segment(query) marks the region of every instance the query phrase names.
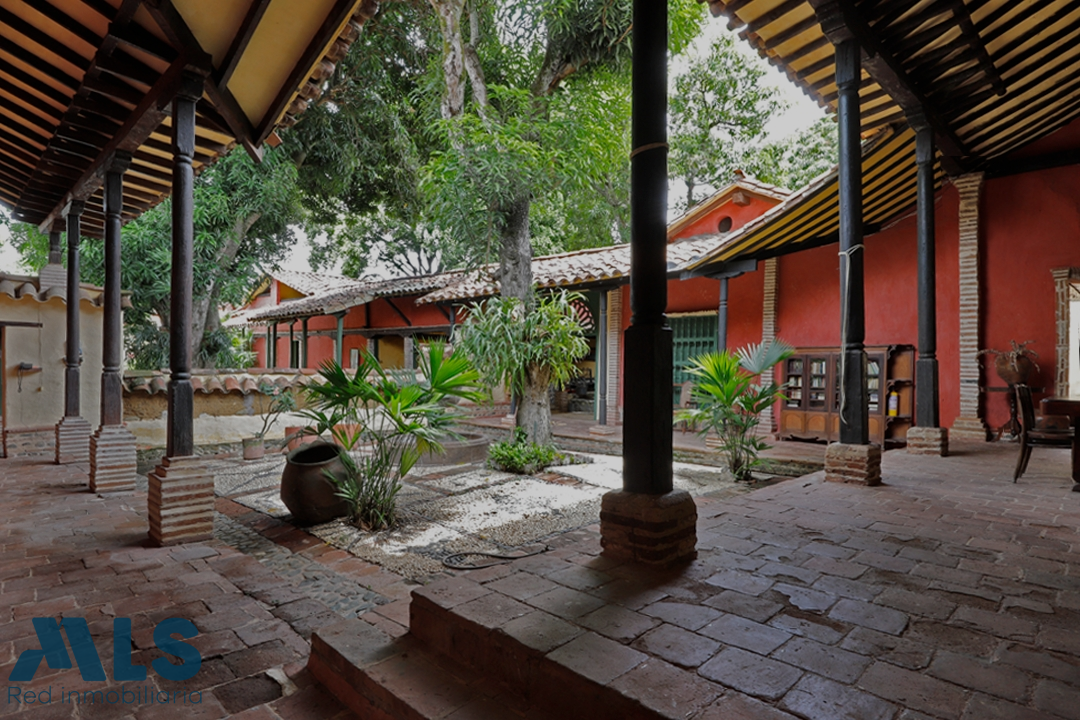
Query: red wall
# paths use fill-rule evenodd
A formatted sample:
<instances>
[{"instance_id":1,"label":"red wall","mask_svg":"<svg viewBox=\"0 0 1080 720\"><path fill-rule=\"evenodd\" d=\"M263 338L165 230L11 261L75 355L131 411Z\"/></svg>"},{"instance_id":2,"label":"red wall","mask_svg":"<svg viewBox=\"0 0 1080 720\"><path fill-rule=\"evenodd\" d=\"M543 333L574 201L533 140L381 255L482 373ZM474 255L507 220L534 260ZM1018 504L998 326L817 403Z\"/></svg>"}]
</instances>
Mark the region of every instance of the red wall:
<instances>
[{"instance_id":1,"label":"red wall","mask_svg":"<svg viewBox=\"0 0 1080 720\"><path fill-rule=\"evenodd\" d=\"M744 196L749 200L749 204L739 205L729 201L721 205L715 210L708 213L682 230L670 239L681 239L717 233L720 220L724 217L732 217L732 230L740 228L748 222L756 218L779 202L771 198L764 198L742 190Z\"/></svg>"}]
</instances>

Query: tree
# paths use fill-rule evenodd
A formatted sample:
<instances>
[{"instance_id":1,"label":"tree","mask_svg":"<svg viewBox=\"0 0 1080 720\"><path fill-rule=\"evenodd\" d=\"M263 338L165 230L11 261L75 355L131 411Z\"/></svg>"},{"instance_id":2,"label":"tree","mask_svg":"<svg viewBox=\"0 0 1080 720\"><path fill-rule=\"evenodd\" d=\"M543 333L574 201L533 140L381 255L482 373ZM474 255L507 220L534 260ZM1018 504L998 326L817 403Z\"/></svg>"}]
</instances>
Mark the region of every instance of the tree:
<instances>
[{"instance_id":1,"label":"tree","mask_svg":"<svg viewBox=\"0 0 1080 720\"><path fill-rule=\"evenodd\" d=\"M838 137L835 121L830 117L822 117L803 131L778 141L767 144L748 156L745 169L759 179L773 184L794 189L803 186L819 175L835 166L838 155Z\"/></svg>"},{"instance_id":2,"label":"tree","mask_svg":"<svg viewBox=\"0 0 1080 720\"><path fill-rule=\"evenodd\" d=\"M258 166L243 153L230 153L197 177L194 189L194 279L192 340L194 365L205 367L246 363L247 357L238 351L235 336L221 328L219 308L222 303L241 304L264 267L272 267L280 261L294 240L292 225L303 219L295 167L286 154L269 149ZM130 293L131 307L125 313L125 329L131 367L154 369L168 367L171 248L171 202L167 199L123 228L121 286ZM37 273L47 260L48 238L31 226L17 223L12 229L12 242L20 254L24 265ZM104 282L103 242L83 241L81 271L84 281L100 284Z\"/></svg>"},{"instance_id":3,"label":"tree","mask_svg":"<svg viewBox=\"0 0 1080 720\"><path fill-rule=\"evenodd\" d=\"M784 108L776 89L761 83L766 73L763 64L739 52L730 35L723 35L712 43L706 56L692 61L687 70L675 79L670 99L671 112L669 173L686 183L685 210L700 201L694 190L702 185L722 187L730 182L736 169L745 169L747 159L763 141L765 123Z\"/></svg>"},{"instance_id":4,"label":"tree","mask_svg":"<svg viewBox=\"0 0 1080 720\"><path fill-rule=\"evenodd\" d=\"M561 291L540 298L533 307L516 297L493 298L473 308L465 322L459 327L457 337L461 347L474 362L484 382L490 387L504 385L517 396L516 426L524 430L530 442L540 445L551 444L552 436L548 391L552 385L563 386L579 372L575 362L588 352L588 344L572 302L581 298L580 294Z\"/></svg>"}]
</instances>

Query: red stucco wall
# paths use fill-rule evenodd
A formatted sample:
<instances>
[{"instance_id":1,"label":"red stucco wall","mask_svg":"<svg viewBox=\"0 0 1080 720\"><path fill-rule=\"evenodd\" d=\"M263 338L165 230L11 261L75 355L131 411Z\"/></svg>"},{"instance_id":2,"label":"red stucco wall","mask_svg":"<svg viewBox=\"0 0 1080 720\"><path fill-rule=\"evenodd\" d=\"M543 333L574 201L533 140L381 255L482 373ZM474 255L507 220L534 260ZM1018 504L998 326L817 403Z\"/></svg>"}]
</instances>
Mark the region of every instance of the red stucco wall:
<instances>
[{"instance_id":1,"label":"red stucco wall","mask_svg":"<svg viewBox=\"0 0 1080 720\"><path fill-rule=\"evenodd\" d=\"M732 230L743 226L777 204L776 200L769 198L764 198L744 192L744 196L749 200L749 204L739 205L732 202L723 203L718 209L711 212L689 225L672 238L679 239L694 237L700 235L713 234L718 232L718 224L723 217L732 217Z\"/></svg>"}]
</instances>

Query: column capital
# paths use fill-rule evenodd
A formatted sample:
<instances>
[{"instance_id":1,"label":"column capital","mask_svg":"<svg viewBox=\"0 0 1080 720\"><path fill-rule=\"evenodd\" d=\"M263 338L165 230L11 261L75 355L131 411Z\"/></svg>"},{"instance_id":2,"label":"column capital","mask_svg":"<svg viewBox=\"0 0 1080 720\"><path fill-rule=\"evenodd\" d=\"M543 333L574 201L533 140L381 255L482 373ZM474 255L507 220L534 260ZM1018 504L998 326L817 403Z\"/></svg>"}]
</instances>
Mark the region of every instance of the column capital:
<instances>
[{"instance_id":1,"label":"column capital","mask_svg":"<svg viewBox=\"0 0 1080 720\"><path fill-rule=\"evenodd\" d=\"M106 171L110 173L123 173L127 171L131 164L132 160L132 153L126 151L116 150L106 165Z\"/></svg>"},{"instance_id":2,"label":"column capital","mask_svg":"<svg viewBox=\"0 0 1080 720\"><path fill-rule=\"evenodd\" d=\"M71 199L63 211L64 217L81 216L85 209L86 204L85 200L75 199Z\"/></svg>"},{"instance_id":3,"label":"column capital","mask_svg":"<svg viewBox=\"0 0 1080 720\"><path fill-rule=\"evenodd\" d=\"M181 76L178 82L175 96L179 99L196 102L202 98L205 81L205 76L187 69Z\"/></svg>"}]
</instances>

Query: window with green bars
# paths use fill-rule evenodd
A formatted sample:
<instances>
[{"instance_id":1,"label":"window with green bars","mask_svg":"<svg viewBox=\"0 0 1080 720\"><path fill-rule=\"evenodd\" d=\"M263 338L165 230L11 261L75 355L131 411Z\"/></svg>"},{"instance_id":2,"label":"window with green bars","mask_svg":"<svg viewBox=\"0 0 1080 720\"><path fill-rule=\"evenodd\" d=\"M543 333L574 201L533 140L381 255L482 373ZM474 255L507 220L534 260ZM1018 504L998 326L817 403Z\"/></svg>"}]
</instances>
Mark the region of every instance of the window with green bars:
<instances>
[{"instance_id":1,"label":"window with green bars","mask_svg":"<svg viewBox=\"0 0 1080 720\"><path fill-rule=\"evenodd\" d=\"M669 317L669 323L673 332L673 404L678 404L681 384L689 380L693 380L693 376L685 370L691 358L717 349L717 314L711 314Z\"/></svg>"}]
</instances>

